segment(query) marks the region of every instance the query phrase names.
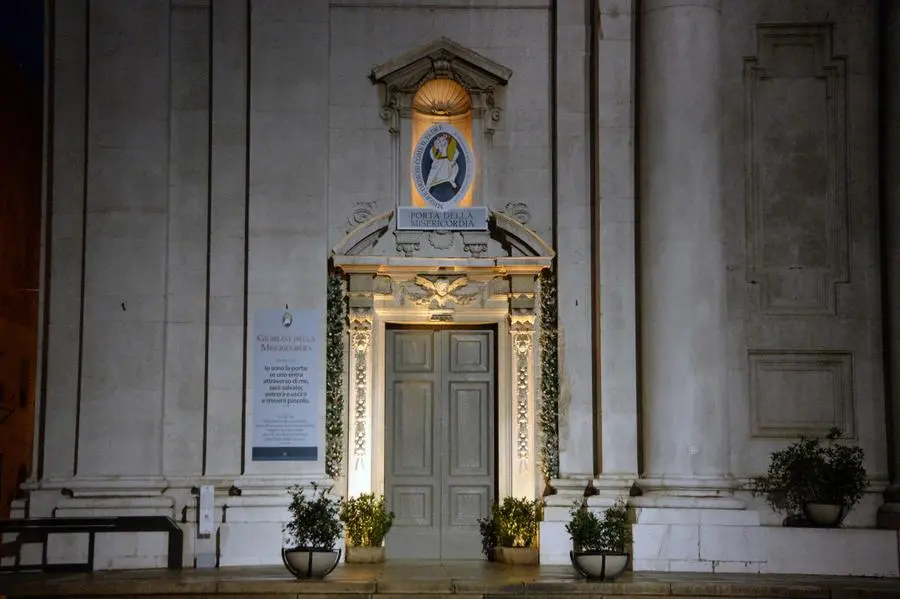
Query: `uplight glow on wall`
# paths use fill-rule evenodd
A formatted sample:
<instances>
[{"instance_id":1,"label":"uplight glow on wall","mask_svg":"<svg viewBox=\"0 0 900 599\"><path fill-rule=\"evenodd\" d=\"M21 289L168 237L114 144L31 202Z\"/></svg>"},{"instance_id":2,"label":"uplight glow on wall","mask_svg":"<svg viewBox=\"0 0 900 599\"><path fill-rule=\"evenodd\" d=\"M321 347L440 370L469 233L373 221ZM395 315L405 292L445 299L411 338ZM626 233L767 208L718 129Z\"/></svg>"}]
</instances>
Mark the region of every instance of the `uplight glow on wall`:
<instances>
[{"instance_id":1,"label":"uplight glow on wall","mask_svg":"<svg viewBox=\"0 0 900 599\"><path fill-rule=\"evenodd\" d=\"M462 134L469 148L473 148L472 125L472 108L471 97L461 85L450 79L434 79L422 85L413 99L412 122L412 140L413 154L423 135L436 123L445 123L451 125ZM458 207L472 206L472 201L475 159L470 163L469 184L467 191L454 206ZM411 206L427 208L430 205L418 190L414 178L414 173L411 174ZM412 154L411 161L415 158Z\"/></svg>"}]
</instances>

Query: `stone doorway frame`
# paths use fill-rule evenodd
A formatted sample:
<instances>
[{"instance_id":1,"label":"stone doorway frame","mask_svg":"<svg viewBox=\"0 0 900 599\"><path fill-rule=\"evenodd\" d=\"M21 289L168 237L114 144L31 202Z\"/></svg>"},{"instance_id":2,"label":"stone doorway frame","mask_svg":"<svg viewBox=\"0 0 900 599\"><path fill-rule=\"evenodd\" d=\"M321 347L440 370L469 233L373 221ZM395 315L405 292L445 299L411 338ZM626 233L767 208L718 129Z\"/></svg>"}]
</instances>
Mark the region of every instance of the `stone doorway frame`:
<instances>
[{"instance_id":1,"label":"stone doorway frame","mask_svg":"<svg viewBox=\"0 0 900 599\"><path fill-rule=\"evenodd\" d=\"M348 440L344 463L348 497L368 492L384 493L385 441L385 330L388 323L430 325L490 324L496 326L497 412L497 497L538 497L541 481L538 445L537 404L539 354L536 307L540 272L551 265L555 253L535 232L504 213L492 212L490 216L491 231L482 235L499 240L511 255L494 257L440 257L376 255L370 252L392 225L393 211L369 219L349 232L332 252L332 264L347 277L349 336L347 423Z\"/></svg>"}]
</instances>

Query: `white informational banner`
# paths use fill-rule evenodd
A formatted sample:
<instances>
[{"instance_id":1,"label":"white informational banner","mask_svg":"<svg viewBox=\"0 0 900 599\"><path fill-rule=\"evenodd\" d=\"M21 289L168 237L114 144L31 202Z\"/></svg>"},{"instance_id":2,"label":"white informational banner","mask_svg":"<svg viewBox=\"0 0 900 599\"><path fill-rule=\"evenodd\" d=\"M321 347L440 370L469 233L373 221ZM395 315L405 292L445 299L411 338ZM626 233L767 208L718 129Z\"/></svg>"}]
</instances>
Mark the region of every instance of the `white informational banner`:
<instances>
[{"instance_id":1,"label":"white informational banner","mask_svg":"<svg viewBox=\"0 0 900 599\"><path fill-rule=\"evenodd\" d=\"M254 366L253 431L252 461L317 461L323 454L321 431L325 428L320 420L325 395L323 359L324 355L323 316L319 310L258 310L254 314L253 361Z\"/></svg>"}]
</instances>

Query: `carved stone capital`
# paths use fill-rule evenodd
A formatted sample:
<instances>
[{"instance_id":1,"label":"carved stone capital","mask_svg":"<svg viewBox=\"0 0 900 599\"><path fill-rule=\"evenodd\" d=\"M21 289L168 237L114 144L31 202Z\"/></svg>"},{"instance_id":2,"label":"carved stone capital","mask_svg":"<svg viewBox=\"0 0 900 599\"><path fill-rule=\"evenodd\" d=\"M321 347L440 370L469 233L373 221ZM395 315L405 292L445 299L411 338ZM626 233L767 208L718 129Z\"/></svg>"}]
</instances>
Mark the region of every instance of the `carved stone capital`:
<instances>
[{"instance_id":1,"label":"carved stone capital","mask_svg":"<svg viewBox=\"0 0 900 599\"><path fill-rule=\"evenodd\" d=\"M382 275L375 275L373 283L373 295L389 296L393 294L393 282L390 276Z\"/></svg>"},{"instance_id":2,"label":"carved stone capital","mask_svg":"<svg viewBox=\"0 0 900 599\"><path fill-rule=\"evenodd\" d=\"M349 322L351 330L366 330L371 331L373 323L373 318L374 314L372 309L368 308L351 308L348 315Z\"/></svg>"},{"instance_id":3,"label":"carved stone capital","mask_svg":"<svg viewBox=\"0 0 900 599\"><path fill-rule=\"evenodd\" d=\"M533 310L525 309L514 309L510 311L509 317L510 329L513 332L522 332L533 333L534 329L534 324L537 316Z\"/></svg>"}]
</instances>

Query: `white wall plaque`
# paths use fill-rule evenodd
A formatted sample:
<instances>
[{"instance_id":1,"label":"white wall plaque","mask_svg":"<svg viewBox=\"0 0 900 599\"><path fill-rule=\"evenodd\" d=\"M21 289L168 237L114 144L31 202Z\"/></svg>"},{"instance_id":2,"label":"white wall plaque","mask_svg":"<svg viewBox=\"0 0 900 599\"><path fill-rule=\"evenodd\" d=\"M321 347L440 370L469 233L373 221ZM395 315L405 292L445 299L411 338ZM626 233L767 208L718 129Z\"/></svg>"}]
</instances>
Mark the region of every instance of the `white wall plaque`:
<instances>
[{"instance_id":1,"label":"white wall plaque","mask_svg":"<svg viewBox=\"0 0 900 599\"><path fill-rule=\"evenodd\" d=\"M204 485L200 487L199 504L199 534L204 535L211 535L216 533L216 524L214 514L214 486L210 485Z\"/></svg>"},{"instance_id":2,"label":"white wall plaque","mask_svg":"<svg viewBox=\"0 0 900 599\"><path fill-rule=\"evenodd\" d=\"M472 230L483 231L488 229L488 212L487 207L483 206L437 210L429 208L424 208L404 206L398 206L397 211L397 230Z\"/></svg>"},{"instance_id":3,"label":"white wall plaque","mask_svg":"<svg viewBox=\"0 0 900 599\"><path fill-rule=\"evenodd\" d=\"M254 363L253 434L252 457L253 461L317 461L321 458L324 441L321 405L324 401L323 359L324 349L322 334L323 315L318 310L261 310L254 313L253 359Z\"/></svg>"}]
</instances>

